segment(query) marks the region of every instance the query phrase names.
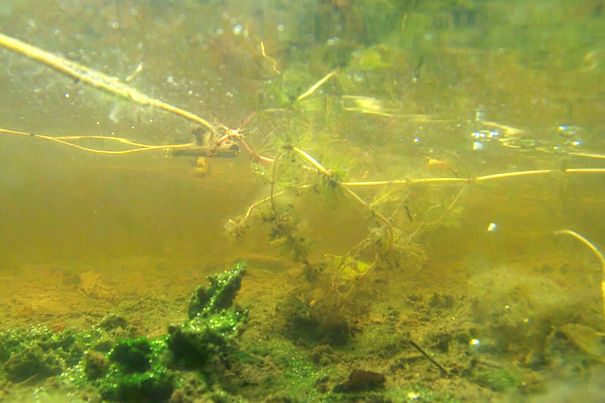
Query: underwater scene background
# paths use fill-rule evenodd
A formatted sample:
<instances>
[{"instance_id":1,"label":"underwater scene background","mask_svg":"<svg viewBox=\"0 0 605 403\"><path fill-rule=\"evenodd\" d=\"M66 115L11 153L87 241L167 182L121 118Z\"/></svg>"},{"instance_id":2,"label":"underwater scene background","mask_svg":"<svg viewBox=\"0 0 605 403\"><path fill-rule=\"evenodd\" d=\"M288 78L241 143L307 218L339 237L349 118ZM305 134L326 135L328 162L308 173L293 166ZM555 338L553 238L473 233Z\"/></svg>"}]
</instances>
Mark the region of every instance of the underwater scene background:
<instances>
[{"instance_id":1,"label":"underwater scene background","mask_svg":"<svg viewBox=\"0 0 605 403\"><path fill-rule=\"evenodd\" d=\"M279 402L603 401L599 387L605 380L605 164L605 5L604 1L355 0L247 1L215 0L7 0L0 3L0 398L8 401L256 401Z\"/></svg>"}]
</instances>

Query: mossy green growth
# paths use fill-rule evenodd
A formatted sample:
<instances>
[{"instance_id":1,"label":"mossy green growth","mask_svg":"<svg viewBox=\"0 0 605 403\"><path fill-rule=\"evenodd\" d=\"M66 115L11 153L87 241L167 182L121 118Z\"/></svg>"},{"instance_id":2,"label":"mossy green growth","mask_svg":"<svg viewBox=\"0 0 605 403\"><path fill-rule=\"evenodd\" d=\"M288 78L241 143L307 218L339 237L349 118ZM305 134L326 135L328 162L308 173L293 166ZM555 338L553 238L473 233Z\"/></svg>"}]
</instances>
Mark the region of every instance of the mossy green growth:
<instances>
[{"instance_id":1,"label":"mossy green growth","mask_svg":"<svg viewBox=\"0 0 605 403\"><path fill-rule=\"evenodd\" d=\"M193 295L188 310L189 320L169 328L168 345L176 364L189 368L200 368L214 355L228 348L232 339L240 333L241 325L247 321L247 311L232 306L236 295L241 285L241 279L245 270L245 263L238 263L229 271L208 277L209 287L199 287Z\"/></svg>"},{"instance_id":2,"label":"mossy green growth","mask_svg":"<svg viewBox=\"0 0 605 403\"><path fill-rule=\"evenodd\" d=\"M209 287L198 287L191 299L188 310L188 315L189 319L193 319L198 316L209 316L210 314L219 313L231 307L237 293L241 286L241 279L245 271L246 264L243 262L239 262L230 270L217 274L208 277Z\"/></svg>"},{"instance_id":3,"label":"mossy green growth","mask_svg":"<svg viewBox=\"0 0 605 403\"><path fill-rule=\"evenodd\" d=\"M87 332L81 334L70 329L60 332L55 332L43 326L33 326L25 329L11 329L0 333L0 362L3 366L6 378L13 382L21 382L31 379L41 379L61 373L68 368L77 364L86 350L92 345Z\"/></svg>"},{"instance_id":4,"label":"mossy green growth","mask_svg":"<svg viewBox=\"0 0 605 403\"><path fill-rule=\"evenodd\" d=\"M148 339L143 337L124 339L117 342L108 355L111 365L106 375L98 381L103 399L118 401L165 401L171 396L180 376L176 369L182 367L203 371L203 365L215 354L219 354L229 347L231 339L239 334L240 328L247 318L247 312L233 307L233 303L240 286L245 267L244 263L239 263L231 270L208 277L209 287L199 287L192 297L188 310L189 320L177 325L169 326L168 335L155 339Z\"/></svg>"},{"instance_id":5,"label":"mossy green growth","mask_svg":"<svg viewBox=\"0 0 605 403\"><path fill-rule=\"evenodd\" d=\"M152 340L142 337L130 339L125 339L118 342L108 355L111 365L106 375L98 381L99 388L104 399L116 401L164 401L169 398L174 388L175 373L167 368L167 347L165 337Z\"/></svg>"},{"instance_id":6,"label":"mossy green growth","mask_svg":"<svg viewBox=\"0 0 605 403\"><path fill-rule=\"evenodd\" d=\"M509 368L503 367L501 368L490 368L478 371L473 375L473 379L480 385L485 386L495 391L500 392L513 391L519 388L523 381L519 372Z\"/></svg>"},{"instance_id":7,"label":"mossy green growth","mask_svg":"<svg viewBox=\"0 0 605 403\"><path fill-rule=\"evenodd\" d=\"M144 372L151 368L151 342L146 338L141 337L122 340L117 343L112 350L109 355L110 360L115 363L126 373Z\"/></svg>"},{"instance_id":8,"label":"mossy green growth","mask_svg":"<svg viewBox=\"0 0 605 403\"><path fill-rule=\"evenodd\" d=\"M271 361L281 370L280 374L267 378L267 388L282 391L282 401L322 401L325 390L324 383L328 381L334 371L333 367L321 366L313 362L313 358L307 354L290 341L284 338L278 336L265 340L260 340L249 350L256 355L270 357Z\"/></svg>"},{"instance_id":9,"label":"mossy green growth","mask_svg":"<svg viewBox=\"0 0 605 403\"><path fill-rule=\"evenodd\" d=\"M0 363L3 367L0 376L4 375L8 381L16 383L34 379L38 380L57 375L64 385L82 390L97 390L103 400L114 401L161 402L169 399L184 374L179 369L184 365L204 375L204 364L214 354L223 354L231 345L230 341L238 335L247 317L247 311L232 306L240 286L245 267L244 263L239 263L231 270L209 277L210 286L206 288L200 287L193 296L188 311L190 319L179 325L171 326L167 335L152 339L144 337L128 337L129 331L125 319L110 316L97 325L85 331L66 330L58 333L42 326L0 332Z\"/></svg>"},{"instance_id":10,"label":"mossy green growth","mask_svg":"<svg viewBox=\"0 0 605 403\"><path fill-rule=\"evenodd\" d=\"M38 346L28 346L14 354L4 363L4 368L8 381L20 383L37 377L44 378L61 373L61 363L55 355L46 353L43 349Z\"/></svg>"}]
</instances>

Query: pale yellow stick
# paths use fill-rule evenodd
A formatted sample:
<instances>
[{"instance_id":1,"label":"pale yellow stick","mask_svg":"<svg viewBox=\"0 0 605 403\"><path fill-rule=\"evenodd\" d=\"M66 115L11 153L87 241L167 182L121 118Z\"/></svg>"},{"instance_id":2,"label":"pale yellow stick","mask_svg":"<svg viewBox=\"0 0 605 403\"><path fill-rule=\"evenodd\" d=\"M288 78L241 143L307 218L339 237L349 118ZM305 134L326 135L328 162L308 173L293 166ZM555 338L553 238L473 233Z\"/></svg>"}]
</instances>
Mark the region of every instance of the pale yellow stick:
<instances>
[{"instance_id":1,"label":"pale yellow stick","mask_svg":"<svg viewBox=\"0 0 605 403\"><path fill-rule=\"evenodd\" d=\"M324 168L322 164L309 154L305 151L301 149L298 147L292 147L293 152L294 151L298 154L304 159L308 162L320 172L324 175L330 177L331 173L325 168Z\"/></svg>"},{"instance_id":2,"label":"pale yellow stick","mask_svg":"<svg viewBox=\"0 0 605 403\"><path fill-rule=\"evenodd\" d=\"M562 155L567 156L595 159L605 159L605 154L590 153L584 152L577 152L572 151L568 152L563 152ZM535 148L535 150L546 153L551 154L555 154L552 149L539 147L541 148ZM515 146L507 145L503 143L503 145L508 146L512 148L521 148Z\"/></svg>"},{"instance_id":3,"label":"pale yellow stick","mask_svg":"<svg viewBox=\"0 0 605 403\"><path fill-rule=\"evenodd\" d=\"M483 181L487 181L497 179L517 177L524 176L532 176L548 174L554 172L561 172L561 170L550 170L539 170L521 171L497 174L481 176L475 178L475 181L479 182Z\"/></svg>"},{"instance_id":4,"label":"pale yellow stick","mask_svg":"<svg viewBox=\"0 0 605 403\"><path fill-rule=\"evenodd\" d=\"M388 219L369 204L354 191L349 186L345 185L341 182L337 182L339 186L352 196L357 201L369 210L374 215L385 224L388 235L390 240L393 241L393 232L392 225ZM317 160L307 152L298 147L291 147L296 153L315 168L322 174L328 178L332 178L331 172L327 169Z\"/></svg>"},{"instance_id":5,"label":"pale yellow stick","mask_svg":"<svg viewBox=\"0 0 605 403\"><path fill-rule=\"evenodd\" d=\"M572 156L588 158L599 159L605 159L605 155L601 154L590 153L576 152L569 152L568 155Z\"/></svg>"},{"instance_id":6,"label":"pale yellow stick","mask_svg":"<svg viewBox=\"0 0 605 403\"><path fill-rule=\"evenodd\" d=\"M159 100L148 96L129 86L118 78L107 75L84 66L16 39L0 33L0 46L46 65L66 75L74 78L93 87L100 89L112 94L126 98L140 105L154 107L171 113L202 125L213 131L217 128L208 121L195 114Z\"/></svg>"},{"instance_id":7,"label":"pale yellow stick","mask_svg":"<svg viewBox=\"0 0 605 403\"><path fill-rule=\"evenodd\" d=\"M570 169L566 169L565 172L575 174L575 173L580 174L601 174L605 173L605 168L572 168Z\"/></svg>"},{"instance_id":8,"label":"pale yellow stick","mask_svg":"<svg viewBox=\"0 0 605 403\"><path fill-rule=\"evenodd\" d=\"M272 197L274 198L283 194L284 194L284 190L276 193L271 196L268 196L259 200L258 200L250 205L247 210L243 218L242 217L242 221L244 221L248 220L252 213L254 209L260 205L268 202L271 201Z\"/></svg>"},{"instance_id":9,"label":"pale yellow stick","mask_svg":"<svg viewBox=\"0 0 605 403\"><path fill-rule=\"evenodd\" d=\"M592 253L596 256L600 263L602 272L601 289L601 294L603 309L603 316L605 320L605 258L599 249L591 242L586 238L580 234L572 230L567 229L563 229L555 232L555 234L560 235L567 235L571 236L589 248Z\"/></svg>"},{"instance_id":10,"label":"pale yellow stick","mask_svg":"<svg viewBox=\"0 0 605 403\"><path fill-rule=\"evenodd\" d=\"M70 146L80 150L92 152L97 154L118 155L130 154L144 151L161 150L165 150L179 148L189 148L195 144L192 143L185 145L152 146L141 147L128 150L121 150L117 151L107 150L94 149L89 147L83 146L77 144L62 140L62 139L49 136L45 136L41 135L36 137L47 140Z\"/></svg>"},{"instance_id":11,"label":"pale yellow stick","mask_svg":"<svg viewBox=\"0 0 605 403\"><path fill-rule=\"evenodd\" d=\"M346 186L355 187L372 187L376 186L399 185L424 184L446 184L450 183L454 184L459 183L468 183L472 180L465 178L418 178L416 179L410 179L388 180L366 181L346 181L341 183Z\"/></svg>"},{"instance_id":12,"label":"pale yellow stick","mask_svg":"<svg viewBox=\"0 0 605 403\"><path fill-rule=\"evenodd\" d=\"M525 176L537 176L541 175L558 173L581 174L605 174L605 168L571 168L567 169L555 169L520 171L505 173L481 176L474 179L477 182L508 178L518 177Z\"/></svg>"},{"instance_id":13,"label":"pale yellow stick","mask_svg":"<svg viewBox=\"0 0 605 403\"><path fill-rule=\"evenodd\" d=\"M254 202L249 206L241 220L244 222L248 220L251 216L253 212L259 205L270 202L274 198L286 194L285 190L274 193L272 196L268 196ZM301 185L294 188L298 190L307 189L311 187L311 185ZM234 222L230 219L229 221Z\"/></svg>"},{"instance_id":14,"label":"pale yellow stick","mask_svg":"<svg viewBox=\"0 0 605 403\"><path fill-rule=\"evenodd\" d=\"M196 145L193 143L161 145L151 145L134 142L124 138L112 136L102 136L98 135L88 136L52 136L46 135L0 128L0 133L13 135L30 137L43 140L55 142L82 150L99 154L118 155L128 154L145 151L183 149L189 148ZM137 147L129 150L120 150L116 151L96 149L80 145L72 142L78 140L88 140L90 139L112 141Z\"/></svg>"},{"instance_id":15,"label":"pale yellow stick","mask_svg":"<svg viewBox=\"0 0 605 403\"><path fill-rule=\"evenodd\" d=\"M511 136L518 136L523 134L526 132L522 129L521 129L506 125L496 122L490 121L486 121L482 120L479 122L489 127L493 127L504 131L506 135Z\"/></svg>"},{"instance_id":16,"label":"pale yellow stick","mask_svg":"<svg viewBox=\"0 0 605 403\"><path fill-rule=\"evenodd\" d=\"M260 45L261 55L271 63L273 71L276 73L281 75L281 71L277 68L277 62L274 58L269 56L266 52L266 51L263 40L262 42L261 40Z\"/></svg>"},{"instance_id":17,"label":"pale yellow stick","mask_svg":"<svg viewBox=\"0 0 605 403\"><path fill-rule=\"evenodd\" d=\"M337 68L329 73L312 86L306 91L297 98L297 102L311 95L318 89L326 82L336 74L337 70Z\"/></svg>"},{"instance_id":18,"label":"pale yellow stick","mask_svg":"<svg viewBox=\"0 0 605 403\"><path fill-rule=\"evenodd\" d=\"M352 187L368 187L396 185L431 184L449 184L481 182L510 178L532 176L537 176L558 173L581 174L605 174L605 168L571 168L567 169L554 169L519 171L480 176L475 178L457 178L453 177L431 178L416 178L392 180L360 181L345 181L340 184Z\"/></svg>"}]
</instances>

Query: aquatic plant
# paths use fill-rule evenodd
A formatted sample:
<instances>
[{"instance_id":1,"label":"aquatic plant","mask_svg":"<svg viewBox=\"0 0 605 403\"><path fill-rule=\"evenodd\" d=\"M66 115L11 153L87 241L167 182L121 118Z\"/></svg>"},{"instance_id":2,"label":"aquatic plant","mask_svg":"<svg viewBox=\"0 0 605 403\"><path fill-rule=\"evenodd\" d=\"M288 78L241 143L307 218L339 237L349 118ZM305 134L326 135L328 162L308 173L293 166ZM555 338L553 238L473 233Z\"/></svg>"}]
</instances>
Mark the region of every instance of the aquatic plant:
<instances>
[{"instance_id":1,"label":"aquatic plant","mask_svg":"<svg viewBox=\"0 0 605 403\"><path fill-rule=\"evenodd\" d=\"M209 277L209 286L198 288L192 297L188 309L189 319L180 324L170 326L166 335L150 338L142 336L124 337L122 330L127 323L116 316L106 318L98 325L89 330L82 331L68 330L56 333L45 327L37 326L0 332L0 362L9 381L19 383L60 375L67 387L93 388L105 399L111 401L167 401L175 390L183 384L183 370L196 371L204 375L208 361L223 359L229 352L234 352L233 342L242 330L247 318L246 311L233 306L245 268L244 263L238 263L230 270Z\"/></svg>"},{"instance_id":2,"label":"aquatic plant","mask_svg":"<svg viewBox=\"0 0 605 403\"><path fill-rule=\"evenodd\" d=\"M342 176L329 167L325 167L320 161L300 146L288 141L274 158L259 154L249 142L241 129L229 127L221 123L214 124L195 114L143 94L118 78L109 76L8 36L0 34L0 46L30 58L89 85L141 105L160 109L196 123L207 130L210 138L201 143L197 140L186 144L150 145L132 141L126 138L111 136L58 136L7 129L0 129L3 134L29 136L42 140L56 142L90 152L108 154L125 154L148 151L172 151L176 155L194 155L217 158L237 155L240 147L250 155L253 161L272 165L273 177L270 196L252 204L246 213L239 221L237 227L241 227L259 205L270 202L286 193L278 190L276 175L280 160L297 157L303 163L298 167L300 179L296 182L290 174L279 180L299 184L293 188L302 191L315 187L306 182L304 177L314 172L333 188L339 188L355 202L367 210L370 216L384 226L387 245L395 241L394 229L391 220L379 209L359 195L358 190L386 187L397 187L408 188L421 185L473 185L502 179L552 175L559 173L570 175L605 173L605 168L578 168L542 169L500 173L473 177L440 177L373 180L344 180ZM519 137L523 130L491 121L480 121L483 125L501 130L506 134L496 139L509 148L522 148ZM293 101L293 105L297 105L310 98L329 81L338 77L338 70L333 70L311 86ZM354 112L367 113L382 113L383 108L373 98L353 97L356 104ZM83 146L76 143L83 140L104 140L130 146L130 149L114 151ZM568 155L581 157L603 159L602 155L569 151ZM430 116L418 115L411 118L421 121L432 121ZM550 152L546 148L537 147L537 151ZM446 166L445 161L430 159Z\"/></svg>"},{"instance_id":3,"label":"aquatic plant","mask_svg":"<svg viewBox=\"0 0 605 403\"><path fill-rule=\"evenodd\" d=\"M572 230L564 229L555 232L555 234L560 235L567 235L571 236L579 241L583 244L596 256L599 261L601 268L602 274L601 272L602 277L600 290L601 292L601 300L603 307L603 317L605 320L605 259L603 255L599 249L591 242L583 236Z\"/></svg>"},{"instance_id":4,"label":"aquatic plant","mask_svg":"<svg viewBox=\"0 0 605 403\"><path fill-rule=\"evenodd\" d=\"M226 227L231 234L241 238L254 218L268 226L270 242L305 266L307 278L311 278L321 270L322 264L312 252L312 242L303 225L305 195L318 193L336 205L352 209L358 208L368 229L366 238L350 248L342 260L358 259L368 261L368 269L347 279L339 264L340 280L352 284L373 272L401 267L412 256L419 255L417 239L456 216L456 207L465 188L472 188L496 181L560 175L567 176L605 174L605 168L568 167L512 171L485 175L461 177L451 161L430 155L425 157L429 168L453 173L454 176L407 177L394 179L358 180L349 179L351 173L326 165L305 146L318 149L316 144L321 134L312 133L316 128L326 132L334 122L325 119L319 127L315 122L321 109L328 115L342 112L387 117L402 116L374 97L342 95L343 105L332 104L317 94L331 84L357 88L344 71L372 71L382 68L382 63L370 62L375 59L374 53L387 57L397 57L390 48L369 48L355 63L332 70L296 96L249 116L239 129L220 123L212 123L208 119L137 91L128 82L107 75L6 35L0 34L0 46L23 55L93 87L140 105L158 109L196 123L199 127L193 132L193 142L182 144L147 144L115 136L58 136L0 128L2 134L24 136L54 142L89 152L113 155L121 155L142 152L169 152L174 156L196 157L195 175L208 173L209 159L236 157L242 149L246 152L269 187L268 195L252 203L243 215L229 220ZM280 136L269 137L273 151L271 156L258 152L246 135L244 127L250 125L262 113L282 114L296 122ZM479 124L490 129L476 132L478 136L513 150L529 148L540 153L553 153L552 149L537 144L525 145L525 130L481 118ZM418 188L443 186L450 194L448 203L439 202L438 210L428 209L423 220L414 220L406 199L412 191L418 193ZM301 82L309 76L297 76L296 69L282 73L261 42L261 53L281 75L272 81L282 83L275 88L274 101L291 89L287 80ZM565 155L576 158L603 159L601 154L564 150ZM405 115L413 121L428 123L442 121L436 115ZM109 150L87 145L99 141L127 148ZM337 149L321 152L329 159L338 154ZM451 196L452 186L460 189ZM426 196L425 204L431 203L430 196Z\"/></svg>"},{"instance_id":5,"label":"aquatic plant","mask_svg":"<svg viewBox=\"0 0 605 403\"><path fill-rule=\"evenodd\" d=\"M508 284L482 261L480 270L486 273L475 291L493 279L493 287L472 293L472 313L463 310L455 296L428 293L428 300L401 278L423 276L424 263L448 258L438 274L459 270L448 257L469 255L485 245L460 246L455 239L465 230L455 231L469 205L525 218L526 209L478 203L476 199L508 189L531 190L540 178L557 187L563 205L568 184L605 173L599 163L605 156L579 148L574 125L552 127L556 141L533 118L522 129L499 121L507 111L500 111L502 96L486 97L485 83L498 82L498 74L515 74L507 68L522 65L521 74L536 72L525 64L553 62L540 48L538 60L525 60L512 52L489 52L481 47L493 42L492 36L461 41L478 33L471 29L484 6L499 16L501 5L446 0L427 3L346 1L300 2L296 36L271 17L258 17L267 25L255 30L256 16L234 26L226 13L215 35L203 36L197 22L194 32L177 32L179 60L197 66L188 83L202 82L216 98L219 82L233 100L230 109L219 99L200 115L165 101L175 94L147 95L133 79L141 72L142 63L124 80L89 68L85 50L64 57L0 33L0 45L52 69L78 83L104 91L107 103L115 96L123 106L147 107L147 116L162 119L164 113L186 120L187 129L150 140L135 140L127 135L52 135L45 130L0 129L0 134L51 143L86 152L111 156L156 153L188 161L193 181L222 174L231 187L230 173L209 168L223 159L249 156L253 176L236 179L256 181L258 189L242 206L241 214L228 220L225 229L240 243L250 233L266 232L267 246L295 261L288 283L278 287L285 297L275 302L279 312L264 318L292 343L265 342L261 357L231 348L247 316L244 310L229 308L239 286L240 273L210 278L211 288L230 283L216 294L203 287L193 295L186 322L171 326L166 336L155 339L142 338L104 323L80 345L67 333L60 343L27 345L20 337L7 335L0 354L14 382L27 382L30 377L52 377L68 363L81 363L75 373L98 386L107 399L132 400L205 392L212 387L203 369L237 357L231 364L254 363L286 374L293 390L272 397L283 400L324 396L344 401L359 379L374 378L369 390L387 384L391 391L364 396L368 399L438 400L422 385L397 385L380 371L350 368L330 379L317 368L333 363L345 344L362 341L373 348L357 349L383 361L407 348L413 351L390 364L392 372L404 376L414 360L424 360L439 377L458 376L502 393L525 388L526 377L515 367L482 360L482 355L509 356L535 369L551 365L574 348L581 351L578 367L602 359L599 332L573 324L588 317L578 305L560 306L564 298L544 298L535 292L548 290L555 294L569 284L545 269L534 283L511 276ZM602 70L601 49L578 56L573 69ZM511 88L516 102L571 103L567 98L554 102L542 93L519 97L532 89ZM491 222L485 232L494 239L489 252L500 253L500 222ZM381 300L396 301L399 307L377 319L374 304ZM596 244L573 230L559 230L586 245L604 263ZM205 56L213 70L204 81L197 69ZM180 50L198 48L201 36L207 51L200 57ZM385 296L389 283L403 284L396 297ZM509 56L515 62L477 73L473 68L498 65ZM313 347L312 361L291 344ZM454 143L450 135L464 135L473 145ZM444 354L456 350L443 364L430 351ZM419 309L417 314L398 312L405 305ZM224 108L218 120L210 117L213 109ZM554 227L533 236L548 239ZM335 231L343 242L325 242ZM236 82L243 74L253 85ZM498 118L485 118L484 106ZM537 46L528 41L512 49ZM605 301L605 283L601 282L601 298ZM67 52L49 41L45 46ZM167 80L171 85L180 80L170 75ZM255 374L242 383L255 384ZM422 329L430 321L437 330ZM105 62L116 73L121 67ZM35 33L35 20L26 23ZM217 399L229 396L218 390ZM443 107L454 102L459 108Z\"/></svg>"}]
</instances>

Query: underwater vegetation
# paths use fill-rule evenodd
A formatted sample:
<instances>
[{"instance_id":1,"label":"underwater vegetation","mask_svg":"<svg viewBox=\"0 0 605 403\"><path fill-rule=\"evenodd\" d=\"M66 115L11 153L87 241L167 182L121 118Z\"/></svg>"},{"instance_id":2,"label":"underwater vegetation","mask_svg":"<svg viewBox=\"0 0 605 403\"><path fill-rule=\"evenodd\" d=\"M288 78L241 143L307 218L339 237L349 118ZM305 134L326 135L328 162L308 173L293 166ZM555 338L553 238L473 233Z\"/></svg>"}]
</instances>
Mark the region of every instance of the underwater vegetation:
<instances>
[{"instance_id":1,"label":"underwater vegetation","mask_svg":"<svg viewBox=\"0 0 605 403\"><path fill-rule=\"evenodd\" d=\"M0 7L0 48L6 80L0 89L0 210L3 220L0 229L0 303L7 307L0 314L0 398L16 401L269 401L566 401L600 401L598 387L605 378L605 260L603 256L605 177L602 111L605 54L599 41L605 25L602 1L563 2L306 0L298 2L264 1L43 1L4 2ZM209 273L208 285L196 288L184 313L184 296Z\"/></svg>"},{"instance_id":2,"label":"underwater vegetation","mask_svg":"<svg viewBox=\"0 0 605 403\"><path fill-rule=\"evenodd\" d=\"M220 379L216 368L209 369L211 363L218 365L237 351L232 341L242 332L247 316L246 311L233 306L236 295L240 287L245 265L240 262L229 271L209 276L209 287L199 287L192 296L188 309L188 319L178 325L171 325L165 335L153 338L133 335L127 322L122 317L110 316L89 330L81 331L70 329L59 332L40 326L0 332L0 346L3 375L11 382L20 383L57 376L67 389L74 389L89 395L87 399L115 401L183 401L188 394L183 389L187 384L187 371L193 371L200 388L211 389L213 383Z\"/></svg>"}]
</instances>

